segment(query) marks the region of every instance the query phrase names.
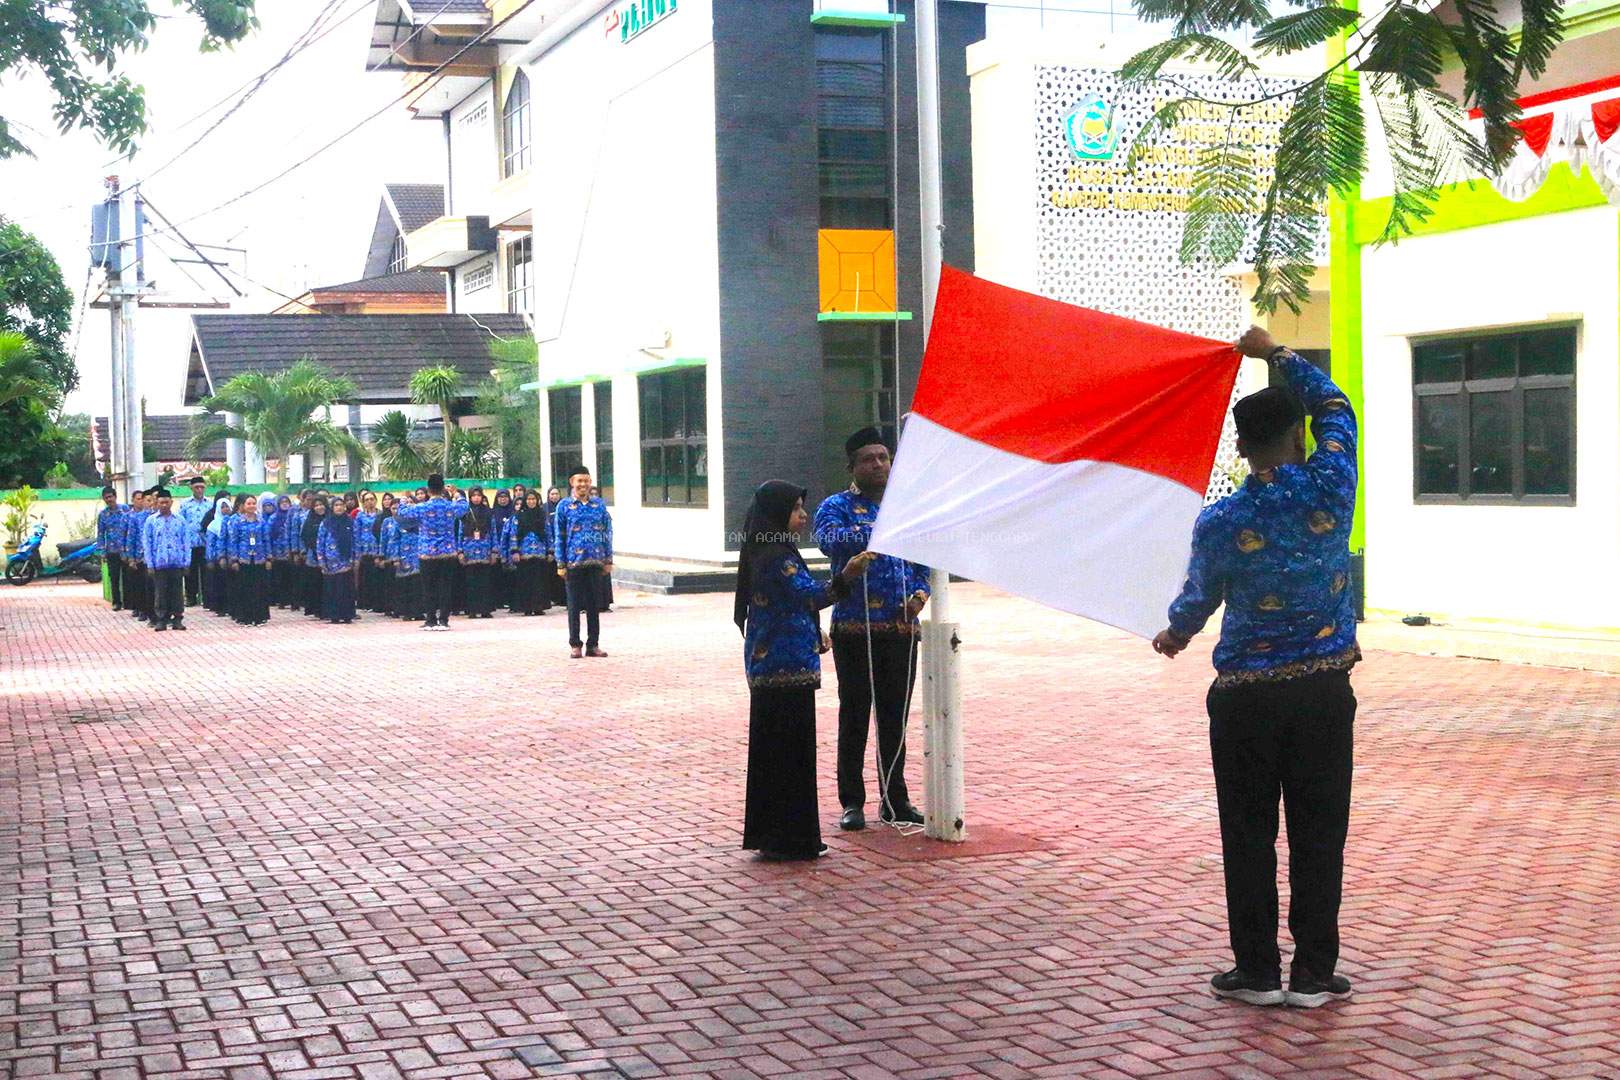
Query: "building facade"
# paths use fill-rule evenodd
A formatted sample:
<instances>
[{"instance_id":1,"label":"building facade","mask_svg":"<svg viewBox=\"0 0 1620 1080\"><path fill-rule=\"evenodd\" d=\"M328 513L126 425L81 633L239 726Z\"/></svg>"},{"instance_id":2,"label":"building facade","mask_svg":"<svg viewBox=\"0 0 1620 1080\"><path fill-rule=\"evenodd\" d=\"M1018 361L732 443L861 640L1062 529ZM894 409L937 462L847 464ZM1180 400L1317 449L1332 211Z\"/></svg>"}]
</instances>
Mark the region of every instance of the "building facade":
<instances>
[{"instance_id":1,"label":"building facade","mask_svg":"<svg viewBox=\"0 0 1620 1080\"><path fill-rule=\"evenodd\" d=\"M915 381L921 353L915 80L912 7L855 0L828 11L806 0L640 0L546 6L551 18L534 20L536 3L489 10L492 47L474 46L432 78L416 66L413 112L446 130L446 215L406 237L408 267L448 273L452 311L505 311L529 316L537 345L544 474L554 484L587 467L613 501L617 544L624 552L718 562L735 553L741 519L758 483L777 476L802 482L813 503L847 483L841 445L848 432L875 422L893 433ZM965 48L984 35L981 5L947 2L940 11L947 262L971 270L973 262L972 168ZM400 29L378 22L372 64L411 70Z\"/></svg>"}]
</instances>

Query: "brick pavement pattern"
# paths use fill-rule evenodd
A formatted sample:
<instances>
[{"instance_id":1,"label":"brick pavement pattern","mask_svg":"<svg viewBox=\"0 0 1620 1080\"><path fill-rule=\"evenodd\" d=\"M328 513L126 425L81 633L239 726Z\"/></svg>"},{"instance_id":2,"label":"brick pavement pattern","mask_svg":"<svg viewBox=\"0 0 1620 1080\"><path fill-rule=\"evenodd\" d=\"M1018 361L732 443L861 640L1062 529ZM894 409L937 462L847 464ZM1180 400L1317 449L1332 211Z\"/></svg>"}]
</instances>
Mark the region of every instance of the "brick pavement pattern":
<instances>
[{"instance_id":1,"label":"brick pavement pattern","mask_svg":"<svg viewBox=\"0 0 1620 1080\"><path fill-rule=\"evenodd\" d=\"M832 758L836 697L819 695L822 814L832 853L813 865L759 863L739 849L747 709L728 597L629 597L604 623L608 660L568 661L562 618L498 618L434 636L378 617L340 628L277 613L268 627L248 630L194 611L186 633L158 635L107 609L86 585L0 590L0 1076L129 1078L640 1077L1293 1077L1440 1078L1617 1076L1620 1066L1620 681L1613 676L1374 653L1355 677L1361 701L1342 966L1359 990L1353 1001L1317 1011L1265 1010L1210 999L1204 983L1227 960L1217 827L1203 711L1209 641L1168 664L1135 639L972 586L962 589L969 822L1039 840L1034 851L909 862L837 833ZM911 728L919 791L921 718Z\"/></svg>"}]
</instances>

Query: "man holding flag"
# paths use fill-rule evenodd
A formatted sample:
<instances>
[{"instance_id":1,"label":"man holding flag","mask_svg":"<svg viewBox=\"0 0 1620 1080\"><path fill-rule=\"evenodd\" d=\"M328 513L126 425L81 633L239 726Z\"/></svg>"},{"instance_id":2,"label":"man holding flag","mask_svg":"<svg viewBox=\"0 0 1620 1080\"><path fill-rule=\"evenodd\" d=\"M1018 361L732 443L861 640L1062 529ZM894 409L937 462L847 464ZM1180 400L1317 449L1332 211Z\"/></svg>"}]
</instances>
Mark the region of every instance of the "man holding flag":
<instances>
[{"instance_id":1,"label":"man holding flag","mask_svg":"<svg viewBox=\"0 0 1620 1080\"><path fill-rule=\"evenodd\" d=\"M1187 581L1169 610L1169 624L1152 642L1158 653L1174 658L1224 602L1225 614L1213 661L1218 674L1207 700L1222 842L1230 939L1237 967L1211 980L1214 994L1254 1003L1312 1007L1350 996L1350 983L1335 972L1339 949L1338 918L1350 801L1355 700L1348 671L1360 659L1349 581L1348 539L1357 489L1357 421L1348 400L1329 378L1257 327L1249 329L1238 345L1245 355L1266 359L1286 383L1247 396L1233 407L1239 453L1249 461L1251 475L1235 493L1204 510L1195 524ZM1286 812L1289 844L1290 928L1295 946L1287 992L1281 987L1275 850L1279 792ZM1307 459L1304 424L1308 412L1318 448Z\"/></svg>"}]
</instances>

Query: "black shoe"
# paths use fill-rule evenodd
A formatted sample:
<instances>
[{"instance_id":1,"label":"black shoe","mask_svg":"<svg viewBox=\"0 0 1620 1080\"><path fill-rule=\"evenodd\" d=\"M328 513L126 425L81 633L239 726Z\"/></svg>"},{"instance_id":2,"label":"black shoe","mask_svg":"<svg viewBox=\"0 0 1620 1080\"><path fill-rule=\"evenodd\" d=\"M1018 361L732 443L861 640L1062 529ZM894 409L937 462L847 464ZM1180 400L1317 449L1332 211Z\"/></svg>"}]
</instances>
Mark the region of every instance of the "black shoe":
<instances>
[{"instance_id":1,"label":"black shoe","mask_svg":"<svg viewBox=\"0 0 1620 1080\"><path fill-rule=\"evenodd\" d=\"M1286 998L1281 986L1280 977L1276 975L1266 977L1252 976L1237 969L1212 977L1210 984L1212 992L1218 997L1236 1000L1256 1005L1270 1006L1283 1004Z\"/></svg>"},{"instance_id":2,"label":"black shoe","mask_svg":"<svg viewBox=\"0 0 1620 1080\"><path fill-rule=\"evenodd\" d=\"M925 823L924 815L908 802L891 809L885 806L880 812L880 819L887 824L895 822L920 825Z\"/></svg>"},{"instance_id":3,"label":"black shoe","mask_svg":"<svg viewBox=\"0 0 1620 1080\"><path fill-rule=\"evenodd\" d=\"M172 625L172 629L177 630L184 630L187 628L179 621L175 621Z\"/></svg>"},{"instance_id":4,"label":"black shoe","mask_svg":"<svg viewBox=\"0 0 1620 1080\"><path fill-rule=\"evenodd\" d=\"M160 632L166 631L168 629L167 625L161 623L157 623L154 627L155 631Z\"/></svg>"},{"instance_id":5,"label":"black shoe","mask_svg":"<svg viewBox=\"0 0 1620 1080\"><path fill-rule=\"evenodd\" d=\"M841 816L839 826L842 831L860 831L866 829L866 822L863 808L856 806L845 808Z\"/></svg>"},{"instance_id":6,"label":"black shoe","mask_svg":"<svg viewBox=\"0 0 1620 1080\"><path fill-rule=\"evenodd\" d=\"M436 629L437 625L435 621L430 620L422 623L420 629L427 631L431 631Z\"/></svg>"},{"instance_id":7,"label":"black shoe","mask_svg":"<svg viewBox=\"0 0 1620 1080\"><path fill-rule=\"evenodd\" d=\"M1315 1008L1333 1001L1346 999L1352 995L1351 983L1344 976L1335 975L1323 981L1305 972L1296 972L1291 975L1286 996L1286 1005L1303 1008Z\"/></svg>"},{"instance_id":8,"label":"black shoe","mask_svg":"<svg viewBox=\"0 0 1620 1080\"><path fill-rule=\"evenodd\" d=\"M124 610L122 604L115 604L112 608L113 612L118 612Z\"/></svg>"}]
</instances>

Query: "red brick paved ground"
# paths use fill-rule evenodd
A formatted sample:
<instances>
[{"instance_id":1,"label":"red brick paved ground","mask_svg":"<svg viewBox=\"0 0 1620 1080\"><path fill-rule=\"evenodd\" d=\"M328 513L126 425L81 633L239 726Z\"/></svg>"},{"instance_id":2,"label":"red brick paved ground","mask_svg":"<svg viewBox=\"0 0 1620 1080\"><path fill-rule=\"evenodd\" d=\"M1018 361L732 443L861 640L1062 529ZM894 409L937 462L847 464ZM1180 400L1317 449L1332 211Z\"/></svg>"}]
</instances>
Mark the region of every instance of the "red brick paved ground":
<instances>
[{"instance_id":1,"label":"red brick paved ground","mask_svg":"<svg viewBox=\"0 0 1620 1080\"><path fill-rule=\"evenodd\" d=\"M821 694L822 795L832 854L813 866L760 864L738 850L746 706L727 598L638 598L606 618L607 661L567 661L561 616L467 624L440 636L377 620L341 629L283 616L255 631L194 614L190 633L158 636L105 609L85 586L41 585L0 591L0 1076L195 1077L681 1076L928 1077L1567 1077L1620 1075L1620 680L1602 675L1374 654L1356 676L1362 700L1342 968L1358 984L1355 1001L1315 1012L1260 1010L1207 998L1203 984L1225 959L1218 847L1202 712L1208 645L1169 665L1134 640L970 587L964 594L970 822L1042 839L1038 851L938 861L901 861L836 834L831 772L834 693Z\"/></svg>"}]
</instances>

